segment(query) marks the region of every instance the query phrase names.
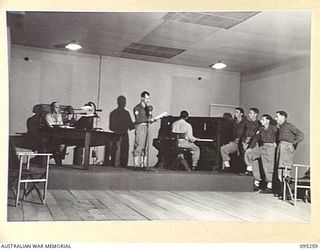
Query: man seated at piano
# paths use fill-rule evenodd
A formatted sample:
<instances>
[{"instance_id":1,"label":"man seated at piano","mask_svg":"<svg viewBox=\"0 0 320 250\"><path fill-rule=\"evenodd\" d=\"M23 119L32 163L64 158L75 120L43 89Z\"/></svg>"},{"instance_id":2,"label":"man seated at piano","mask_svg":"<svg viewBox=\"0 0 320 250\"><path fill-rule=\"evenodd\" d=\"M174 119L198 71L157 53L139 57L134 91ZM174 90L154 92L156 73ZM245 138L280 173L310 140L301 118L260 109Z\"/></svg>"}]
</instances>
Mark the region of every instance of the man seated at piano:
<instances>
[{"instance_id":1,"label":"man seated at piano","mask_svg":"<svg viewBox=\"0 0 320 250\"><path fill-rule=\"evenodd\" d=\"M192 170L194 170L197 168L199 159L200 157L200 148L194 143L198 138L194 137L193 134L193 130L191 124L186 121L187 120L189 116L188 112L184 110L185 111L181 111L180 115L180 119L176 121L172 124L172 132L175 133L181 134L181 137L179 134L178 145L180 147L186 148L190 149L190 151L192 155Z\"/></svg>"},{"instance_id":2,"label":"man seated at piano","mask_svg":"<svg viewBox=\"0 0 320 250\"><path fill-rule=\"evenodd\" d=\"M48 138L47 146L47 150L53 154L53 158L55 159L56 165L62 165L62 161L65 157L66 150L66 146L60 142L60 140L49 135ZM63 123L62 116L60 112L60 106L58 102L52 102L50 105L50 111L49 113L45 115L45 122L48 128L52 128L61 126L65 125Z\"/></svg>"}]
</instances>

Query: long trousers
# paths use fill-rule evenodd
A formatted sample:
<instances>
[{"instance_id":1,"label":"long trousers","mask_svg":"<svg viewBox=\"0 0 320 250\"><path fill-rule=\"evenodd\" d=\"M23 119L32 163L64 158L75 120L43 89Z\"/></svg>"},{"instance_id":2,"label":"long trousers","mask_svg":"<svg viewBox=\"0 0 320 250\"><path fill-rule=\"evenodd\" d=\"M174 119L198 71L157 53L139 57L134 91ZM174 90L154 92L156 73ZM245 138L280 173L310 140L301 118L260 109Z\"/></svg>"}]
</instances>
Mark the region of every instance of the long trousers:
<instances>
[{"instance_id":1,"label":"long trousers","mask_svg":"<svg viewBox=\"0 0 320 250\"><path fill-rule=\"evenodd\" d=\"M238 141L236 140L234 141L232 141L225 145L224 145L220 148L221 156L223 161L230 161L230 156L229 156L230 154L238 151L239 150L238 145Z\"/></svg>"},{"instance_id":2,"label":"long trousers","mask_svg":"<svg viewBox=\"0 0 320 250\"><path fill-rule=\"evenodd\" d=\"M259 158L261 158L262 162L263 169L265 173L266 177L266 182L272 182L272 178L273 174L275 157L275 152L276 144L274 143L264 143L263 146L259 147L257 146L250 151L246 151L245 154L245 161L247 165L252 165L253 175L256 181L257 180L261 181L261 175L259 167L259 164L257 160Z\"/></svg>"},{"instance_id":3,"label":"long trousers","mask_svg":"<svg viewBox=\"0 0 320 250\"><path fill-rule=\"evenodd\" d=\"M192 153L192 166L197 166L200 156L200 148L194 143L188 141L184 139L179 139L178 146L181 147L190 149L191 155Z\"/></svg>"},{"instance_id":4,"label":"long trousers","mask_svg":"<svg viewBox=\"0 0 320 250\"><path fill-rule=\"evenodd\" d=\"M285 174L290 177L291 174L290 171L292 167L294 154L295 149L294 148L293 144L288 142L282 141L278 144L277 153L276 160L277 158L278 176L280 180L282 180L283 174L283 170L286 166L288 170Z\"/></svg>"},{"instance_id":5,"label":"long trousers","mask_svg":"<svg viewBox=\"0 0 320 250\"><path fill-rule=\"evenodd\" d=\"M136 124L135 129L135 137L133 155L134 157L139 156L144 156L147 154L148 148L148 140L147 136L148 130L148 125L144 123L142 124Z\"/></svg>"}]
</instances>

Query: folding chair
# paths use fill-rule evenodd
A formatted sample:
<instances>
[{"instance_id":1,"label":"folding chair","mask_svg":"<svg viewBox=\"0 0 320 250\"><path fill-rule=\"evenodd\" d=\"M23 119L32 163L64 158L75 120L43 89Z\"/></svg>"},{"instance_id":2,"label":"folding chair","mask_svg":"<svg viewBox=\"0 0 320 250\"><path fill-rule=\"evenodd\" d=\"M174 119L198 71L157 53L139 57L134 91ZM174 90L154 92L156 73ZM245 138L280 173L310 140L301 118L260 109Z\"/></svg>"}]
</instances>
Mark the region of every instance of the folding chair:
<instances>
[{"instance_id":1,"label":"folding chair","mask_svg":"<svg viewBox=\"0 0 320 250\"><path fill-rule=\"evenodd\" d=\"M310 165L297 164L293 164L293 167L295 171L294 182L294 205L296 205L297 197L297 192L299 188L306 189L306 195L309 189L309 194L311 190L310 180L310 176L306 176L306 178L299 178L299 169L305 169L304 175L306 172L310 171Z\"/></svg>"},{"instance_id":2,"label":"folding chair","mask_svg":"<svg viewBox=\"0 0 320 250\"><path fill-rule=\"evenodd\" d=\"M283 168L279 168L282 170L283 193L283 201L285 201L288 199L287 196L287 191L288 189L290 199L294 201L293 205L296 205L297 197L297 193L299 188L309 189L310 190L311 189L310 182L310 178L299 178L299 169L304 168L306 169L305 173L310 167L309 165L297 164L293 164L294 177L293 178L288 174L291 169L289 169L287 165Z\"/></svg>"},{"instance_id":3,"label":"folding chair","mask_svg":"<svg viewBox=\"0 0 320 250\"><path fill-rule=\"evenodd\" d=\"M52 154L48 153L21 152L16 153L14 147L10 144L9 180L9 184L10 188L14 195L15 199L15 206L19 205L21 186L23 184L23 194L22 201L34 190L36 190L42 204L45 204L46 195L48 183L49 167L49 161ZM44 157L42 163L36 164L29 163L32 156L40 157ZM40 190L40 186L37 184L43 184L42 193ZM16 183L16 190L14 187Z\"/></svg>"},{"instance_id":4,"label":"folding chair","mask_svg":"<svg viewBox=\"0 0 320 250\"><path fill-rule=\"evenodd\" d=\"M288 190L290 197L291 201L292 200L294 199L291 186L292 180L289 173L292 170L286 165L283 167L279 168L281 171L282 180L281 181L283 185L282 189L283 191L283 201L286 201L287 199L287 190Z\"/></svg>"}]
</instances>

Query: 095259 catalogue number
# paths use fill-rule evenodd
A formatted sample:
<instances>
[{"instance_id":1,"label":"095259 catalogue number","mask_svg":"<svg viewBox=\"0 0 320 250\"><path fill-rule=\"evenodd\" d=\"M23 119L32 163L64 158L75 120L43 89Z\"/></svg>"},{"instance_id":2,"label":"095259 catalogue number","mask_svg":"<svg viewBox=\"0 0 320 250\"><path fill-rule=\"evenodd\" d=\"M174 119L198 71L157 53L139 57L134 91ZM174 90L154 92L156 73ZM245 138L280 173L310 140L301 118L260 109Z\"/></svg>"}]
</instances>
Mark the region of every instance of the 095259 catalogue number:
<instances>
[{"instance_id":1,"label":"095259 catalogue number","mask_svg":"<svg viewBox=\"0 0 320 250\"><path fill-rule=\"evenodd\" d=\"M304 243L299 245L301 249L314 249L318 248L318 244L312 243L306 244L308 243Z\"/></svg>"}]
</instances>

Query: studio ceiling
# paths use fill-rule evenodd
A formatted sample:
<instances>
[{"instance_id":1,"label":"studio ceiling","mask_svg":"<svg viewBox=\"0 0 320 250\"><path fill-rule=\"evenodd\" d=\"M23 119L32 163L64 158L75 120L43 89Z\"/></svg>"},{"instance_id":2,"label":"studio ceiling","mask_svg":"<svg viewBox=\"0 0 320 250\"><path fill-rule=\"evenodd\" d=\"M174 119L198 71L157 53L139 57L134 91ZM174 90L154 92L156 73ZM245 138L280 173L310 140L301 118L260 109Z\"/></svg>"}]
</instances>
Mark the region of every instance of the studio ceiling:
<instances>
[{"instance_id":1,"label":"studio ceiling","mask_svg":"<svg viewBox=\"0 0 320 250\"><path fill-rule=\"evenodd\" d=\"M71 41L76 41L84 47L76 53L86 53L125 58L206 68L213 63L220 60L229 66L223 70L242 73L277 64L290 60L310 57L310 49L311 12L294 11L268 12L251 12L112 12L87 13L73 12L8 12L8 25L11 30L11 39L13 44L60 50L66 50L61 46Z\"/></svg>"}]
</instances>

